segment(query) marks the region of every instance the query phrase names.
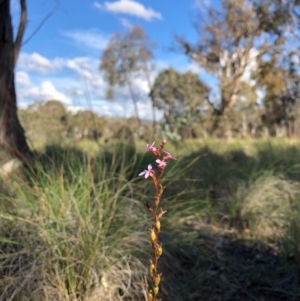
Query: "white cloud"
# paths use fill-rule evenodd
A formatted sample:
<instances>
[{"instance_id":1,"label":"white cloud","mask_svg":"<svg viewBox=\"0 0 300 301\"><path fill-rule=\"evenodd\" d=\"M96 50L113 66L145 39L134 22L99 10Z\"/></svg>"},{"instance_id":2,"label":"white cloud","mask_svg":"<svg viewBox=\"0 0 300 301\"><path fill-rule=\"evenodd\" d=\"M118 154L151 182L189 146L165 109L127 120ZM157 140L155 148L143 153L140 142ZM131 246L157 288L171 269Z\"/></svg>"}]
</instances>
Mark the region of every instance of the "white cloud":
<instances>
[{"instance_id":1,"label":"white cloud","mask_svg":"<svg viewBox=\"0 0 300 301\"><path fill-rule=\"evenodd\" d=\"M129 117L136 116L133 103L131 99L126 99L126 100L121 103L122 102L112 102L101 108L101 113L104 110L108 116L117 116L129 118ZM137 102L138 110L140 118L150 120L152 119L152 106L150 101ZM163 115L162 111L158 110L156 110L156 118L157 120L161 119Z\"/></svg>"},{"instance_id":2,"label":"white cloud","mask_svg":"<svg viewBox=\"0 0 300 301\"><path fill-rule=\"evenodd\" d=\"M128 19L124 18L120 18L120 21L123 27L130 29L134 26L133 25Z\"/></svg>"},{"instance_id":3,"label":"white cloud","mask_svg":"<svg viewBox=\"0 0 300 301\"><path fill-rule=\"evenodd\" d=\"M65 60L65 66L70 69L75 71L81 76L85 79L86 79L90 80L95 74L95 70L93 70L92 66L88 57L77 57L77 58Z\"/></svg>"},{"instance_id":4,"label":"white cloud","mask_svg":"<svg viewBox=\"0 0 300 301\"><path fill-rule=\"evenodd\" d=\"M78 58L69 59L65 60L63 64L67 68L72 70L76 72L85 83L87 83L95 88L100 88L104 89L105 87L105 82L103 78L103 74L100 72L99 67L99 61L93 58L89 57L76 57Z\"/></svg>"},{"instance_id":5,"label":"white cloud","mask_svg":"<svg viewBox=\"0 0 300 301\"><path fill-rule=\"evenodd\" d=\"M112 116L129 117L135 115L133 104L127 87L115 87L115 97L113 101L106 100L106 94L107 85L102 72L99 71L99 57L83 56L82 57L64 58L58 57L51 60L44 58L53 69L51 75L47 73L35 74L27 71L28 64L19 66L16 73L16 78L18 101L18 106L24 108L36 101L45 101L53 99L60 101L65 105L67 109L73 112L83 109L92 109L100 115L107 116ZM149 89L147 82L142 76L136 76L133 80L132 84L138 100L138 105L141 118L151 119L151 103L148 97ZM21 54L23 58L35 58L39 56L30 54ZM154 70L151 74L151 78L155 77L157 70ZM163 63L159 61L159 66ZM36 70L37 68L29 67Z\"/></svg>"},{"instance_id":6,"label":"white cloud","mask_svg":"<svg viewBox=\"0 0 300 301\"><path fill-rule=\"evenodd\" d=\"M27 71L34 71L42 73L46 73L54 69L54 67L51 63L51 61L38 53L35 52L31 54L21 53L18 63L18 67L23 69Z\"/></svg>"},{"instance_id":7,"label":"white cloud","mask_svg":"<svg viewBox=\"0 0 300 301\"><path fill-rule=\"evenodd\" d=\"M189 63L185 68L184 67L182 71L187 72L187 71L191 71L199 75L200 74L206 73L205 72L205 71L200 65L195 62L193 62Z\"/></svg>"},{"instance_id":8,"label":"white cloud","mask_svg":"<svg viewBox=\"0 0 300 301\"><path fill-rule=\"evenodd\" d=\"M68 31L61 33L65 36L71 39L79 45L88 48L96 50L103 50L107 45L109 41L109 37L102 34L96 30L71 30L73 31Z\"/></svg>"},{"instance_id":9,"label":"white cloud","mask_svg":"<svg viewBox=\"0 0 300 301\"><path fill-rule=\"evenodd\" d=\"M23 86L30 86L31 84L30 78L28 74L29 73L27 73L23 71L19 71L17 72L16 73L16 83Z\"/></svg>"},{"instance_id":10,"label":"white cloud","mask_svg":"<svg viewBox=\"0 0 300 301\"><path fill-rule=\"evenodd\" d=\"M148 84L146 79L142 77L138 77L133 80L133 83L135 90L136 91L140 93L146 95L144 94L148 95L150 91L150 88Z\"/></svg>"},{"instance_id":11,"label":"white cloud","mask_svg":"<svg viewBox=\"0 0 300 301\"><path fill-rule=\"evenodd\" d=\"M130 0L118 0L120 1L110 2L104 2L104 4L101 4L97 2L94 2L94 7L98 8L99 9L109 11L116 14L121 13L119 14L124 14L131 15L142 18L148 21L150 21L153 19L162 19L162 17L160 13L155 11L151 8L149 7L147 8L142 4L136 1Z\"/></svg>"},{"instance_id":12,"label":"white cloud","mask_svg":"<svg viewBox=\"0 0 300 301\"><path fill-rule=\"evenodd\" d=\"M123 105L119 102L112 101L100 100L95 103L92 109L100 115L105 116L114 116L125 117L124 110L125 109Z\"/></svg>"},{"instance_id":13,"label":"white cloud","mask_svg":"<svg viewBox=\"0 0 300 301\"><path fill-rule=\"evenodd\" d=\"M67 91L67 93L71 95L77 97L75 96L80 96L84 95L84 91L81 89L80 89L73 87L74 88L69 88Z\"/></svg>"},{"instance_id":14,"label":"white cloud","mask_svg":"<svg viewBox=\"0 0 300 301\"><path fill-rule=\"evenodd\" d=\"M211 4L211 0L199 0L195 1L192 5L193 8L200 9L206 8L210 7L212 3Z\"/></svg>"},{"instance_id":15,"label":"white cloud","mask_svg":"<svg viewBox=\"0 0 300 301\"><path fill-rule=\"evenodd\" d=\"M58 100L65 104L70 104L72 103L71 99L62 93L58 91L51 81L43 81L40 85L31 87L32 88L22 90L20 94L20 97L24 99L30 99L34 101L45 101L53 99Z\"/></svg>"},{"instance_id":16,"label":"white cloud","mask_svg":"<svg viewBox=\"0 0 300 301\"><path fill-rule=\"evenodd\" d=\"M124 117L128 118L136 115L135 114L134 106L130 98L125 98L120 101L112 101L100 100L94 103L91 109L98 113L99 115L104 116ZM152 107L149 101L137 102L139 113L140 118L150 120L152 119ZM162 111L156 110L156 119L159 120L163 115Z\"/></svg>"}]
</instances>

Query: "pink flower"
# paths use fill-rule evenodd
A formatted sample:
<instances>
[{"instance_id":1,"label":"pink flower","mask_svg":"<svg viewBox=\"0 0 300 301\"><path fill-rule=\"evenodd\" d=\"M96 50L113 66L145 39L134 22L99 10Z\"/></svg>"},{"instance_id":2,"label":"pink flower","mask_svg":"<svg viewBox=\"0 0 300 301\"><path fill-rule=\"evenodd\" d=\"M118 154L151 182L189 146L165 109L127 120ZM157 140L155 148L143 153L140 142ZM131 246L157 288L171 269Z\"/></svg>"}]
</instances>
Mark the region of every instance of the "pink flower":
<instances>
[{"instance_id":1,"label":"pink flower","mask_svg":"<svg viewBox=\"0 0 300 301\"><path fill-rule=\"evenodd\" d=\"M156 146L155 148L154 146L155 142L151 143L153 144L147 144L146 148L150 151L152 152L156 152L157 150Z\"/></svg>"},{"instance_id":2,"label":"pink flower","mask_svg":"<svg viewBox=\"0 0 300 301\"><path fill-rule=\"evenodd\" d=\"M138 175L141 176L145 175L145 178L149 178L147 177L154 175L154 171L152 170L152 166L150 163L148 166L148 170L145 170Z\"/></svg>"},{"instance_id":3,"label":"pink flower","mask_svg":"<svg viewBox=\"0 0 300 301\"><path fill-rule=\"evenodd\" d=\"M176 158L172 156L169 152L165 151L162 152L166 153L166 156L164 156L164 160L173 159L174 160L178 160Z\"/></svg>"},{"instance_id":4,"label":"pink flower","mask_svg":"<svg viewBox=\"0 0 300 301\"><path fill-rule=\"evenodd\" d=\"M159 168L164 168L166 166L166 162L159 159L157 159L156 162L157 163Z\"/></svg>"}]
</instances>

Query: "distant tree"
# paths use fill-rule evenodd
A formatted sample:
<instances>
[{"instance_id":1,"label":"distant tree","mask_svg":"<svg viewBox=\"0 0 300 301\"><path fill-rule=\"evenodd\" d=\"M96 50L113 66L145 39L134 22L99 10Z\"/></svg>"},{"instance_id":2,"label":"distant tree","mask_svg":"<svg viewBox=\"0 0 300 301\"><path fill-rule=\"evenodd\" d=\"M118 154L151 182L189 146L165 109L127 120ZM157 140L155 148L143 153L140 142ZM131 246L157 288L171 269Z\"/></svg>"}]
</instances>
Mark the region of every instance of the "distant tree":
<instances>
[{"instance_id":1,"label":"distant tree","mask_svg":"<svg viewBox=\"0 0 300 301\"><path fill-rule=\"evenodd\" d=\"M102 135L106 126L106 119L103 117L99 117L95 112L88 110L84 110L73 113L67 111L63 104L59 101L54 100L50 100L46 102L36 102L28 106L28 108L19 111L20 119L24 125L28 138L33 144L39 146L48 143L57 143L62 141L66 138L77 139L81 139L85 138L89 139L98 140Z\"/></svg>"},{"instance_id":2,"label":"distant tree","mask_svg":"<svg viewBox=\"0 0 300 301\"><path fill-rule=\"evenodd\" d=\"M299 118L296 113L296 106L300 104L300 75L298 69L298 63L294 63L300 59L291 52L289 56L284 56L283 62L277 57L276 57L260 63L255 76L258 80L257 83L257 87L264 91L264 96L262 100L263 101L264 111L261 117L264 125L268 128L269 134L276 135L276 129L284 127L287 136L294 135L295 131L295 127L294 123L297 117Z\"/></svg>"},{"instance_id":3,"label":"distant tree","mask_svg":"<svg viewBox=\"0 0 300 301\"><path fill-rule=\"evenodd\" d=\"M207 105L206 101L208 94L208 87L199 79L198 75L190 71L183 73L178 72L172 68L169 68L158 74L151 90L150 95L154 105L156 107L164 112L164 121L173 133L178 133L179 128L185 127L192 130L192 126L195 122L199 123L201 114L207 109Z\"/></svg>"},{"instance_id":4,"label":"distant tree","mask_svg":"<svg viewBox=\"0 0 300 301\"><path fill-rule=\"evenodd\" d=\"M100 117L94 112L90 110L83 110L78 112L75 114L69 114L64 122L67 127L67 133L69 137L78 139L87 138L92 139L97 141L103 134L104 129L106 125L106 118Z\"/></svg>"},{"instance_id":5,"label":"distant tree","mask_svg":"<svg viewBox=\"0 0 300 301\"><path fill-rule=\"evenodd\" d=\"M60 101L56 100L48 100L48 101L40 106L40 110L42 110L46 111L47 114L51 114L57 118L61 119L67 112L65 107Z\"/></svg>"},{"instance_id":6,"label":"distant tree","mask_svg":"<svg viewBox=\"0 0 300 301\"><path fill-rule=\"evenodd\" d=\"M268 50L268 59L259 58L256 76L258 80L258 86L266 93L263 100L265 111L262 117L263 122L268 129L271 135L276 135L276 128L285 127L287 136L294 136L296 128L295 124L296 119L300 119L298 107L299 106L300 62L300 35L299 31L300 27L300 2L297 0L283 1L285 0L255 0L255 7L259 20L259 27L267 33L274 46Z\"/></svg>"},{"instance_id":7,"label":"distant tree","mask_svg":"<svg viewBox=\"0 0 300 301\"><path fill-rule=\"evenodd\" d=\"M36 102L30 105L25 109L19 110L19 116L22 123L25 129L28 140L35 146L40 146L46 143L56 143L62 139L66 130L66 125L64 121L67 115L67 111L63 104L59 101L55 100L50 100L46 102Z\"/></svg>"},{"instance_id":8,"label":"distant tree","mask_svg":"<svg viewBox=\"0 0 300 301\"><path fill-rule=\"evenodd\" d=\"M245 81L242 81L241 86L241 91L237 97L236 101L231 110L229 119L225 120L220 116L215 116L215 118L220 118L217 129L215 129L215 125L216 121L214 119L209 132L219 137L230 137L230 135L237 137L242 137L257 136L258 132L257 130L260 125L261 127L261 115L262 109L257 102L258 100L257 88L256 86ZM228 133L228 128L230 130Z\"/></svg>"},{"instance_id":9,"label":"distant tree","mask_svg":"<svg viewBox=\"0 0 300 301\"><path fill-rule=\"evenodd\" d=\"M109 85L107 92L108 98L112 99L114 96L114 86L127 86L134 105L135 113L140 125L141 123L137 105L138 95L134 90L133 83L134 79L143 75L145 76L150 89L151 86L151 75L150 77L153 44L149 38L144 33L143 28L136 26L130 29L127 33L123 34L117 33L111 39L108 45L102 54L100 68L104 73L106 79ZM155 116L154 105L153 108L153 119L155 123Z\"/></svg>"},{"instance_id":10,"label":"distant tree","mask_svg":"<svg viewBox=\"0 0 300 301\"><path fill-rule=\"evenodd\" d=\"M177 37L177 41L182 51L191 59L197 63L209 73L216 77L219 81L220 91L220 100L217 102L210 102L213 109L214 115L222 116L228 120L233 107L237 100L240 94L244 79L245 71L250 72L255 65L256 56L265 53L268 48L267 40L263 39L264 31L260 28L257 15L253 5L251 1L243 0L223 0L221 10L211 6L207 10L199 12L200 16L195 23L195 26L199 36L198 40L195 44L191 43L182 37Z\"/></svg>"},{"instance_id":11,"label":"distant tree","mask_svg":"<svg viewBox=\"0 0 300 301\"><path fill-rule=\"evenodd\" d=\"M9 160L16 157L27 163L30 158L32 158L32 154L25 139L24 130L19 121L17 113L17 106L14 76L14 70L18 57L23 37L27 22L27 15L26 0L20 0L21 14L16 37L14 39L13 34L12 23L10 11L10 0L0 0L0 165L7 162Z\"/></svg>"}]
</instances>

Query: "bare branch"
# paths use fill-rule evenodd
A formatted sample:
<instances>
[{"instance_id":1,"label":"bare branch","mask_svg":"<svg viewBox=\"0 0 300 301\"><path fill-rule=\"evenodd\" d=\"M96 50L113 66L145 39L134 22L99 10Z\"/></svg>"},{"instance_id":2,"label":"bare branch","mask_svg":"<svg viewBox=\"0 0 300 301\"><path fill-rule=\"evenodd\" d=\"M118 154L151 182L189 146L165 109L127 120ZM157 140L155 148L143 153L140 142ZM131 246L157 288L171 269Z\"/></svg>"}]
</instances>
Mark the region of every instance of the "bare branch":
<instances>
[{"instance_id":1,"label":"bare branch","mask_svg":"<svg viewBox=\"0 0 300 301\"><path fill-rule=\"evenodd\" d=\"M59 0L56 0L56 5L51 12L47 14L37 27L29 36L22 44L22 46L29 42L33 37L42 27L48 19L52 16L58 11L60 3L59 4Z\"/></svg>"},{"instance_id":2,"label":"bare branch","mask_svg":"<svg viewBox=\"0 0 300 301\"><path fill-rule=\"evenodd\" d=\"M14 43L14 65L15 67L19 54L21 45L25 30L27 22L27 13L26 0L20 0L21 13L19 26L15 42Z\"/></svg>"},{"instance_id":3,"label":"bare branch","mask_svg":"<svg viewBox=\"0 0 300 301\"><path fill-rule=\"evenodd\" d=\"M21 46L22 46L29 42L33 37L42 27L48 19L56 13L59 7L59 2L60 1L56 0L56 5L52 11L48 14L45 17L40 23L37 27L29 36L22 44L22 42L24 34L28 19L27 18L27 11L26 0L20 0L20 3L21 13L19 26L16 38L14 44L14 67L16 64L20 51Z\"/></svg>"}]
</instances>

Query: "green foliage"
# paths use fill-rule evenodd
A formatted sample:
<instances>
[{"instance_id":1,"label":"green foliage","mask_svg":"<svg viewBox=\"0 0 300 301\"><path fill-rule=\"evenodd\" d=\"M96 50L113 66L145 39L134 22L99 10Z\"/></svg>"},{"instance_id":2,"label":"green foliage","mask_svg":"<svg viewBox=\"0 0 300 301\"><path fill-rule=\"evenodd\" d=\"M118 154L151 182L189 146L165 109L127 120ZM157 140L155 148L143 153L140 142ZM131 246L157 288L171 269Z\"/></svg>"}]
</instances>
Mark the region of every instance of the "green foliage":
<instances>
[{"instance_id":1,"label":"green foliage","mask_svg":"<svg viewBox=\"0 0 300 301\"><path fill-rule=\"evenodd\" d=\"M193 127L199 124L202 113L205 109L205 100L207 97L208 89L204 83L199 79L198 75L190 71L184 73L180 73L171 68L169 68L159 73L156 78L150 93L151 98L155 107L164 111L164 119L161 123L159 134L162 136L172 140L178 140L183 136L178 133L186 128L192 131ZM188 137L192 136L190 133Z\"/></svg>"},{"instance_id":2,"label":"green foliage","mask_svg":"<svg viewBox=\"0 0 300 301\"><path fill-rule=\"evenodd\" d=\"M184 73L180 73L171 68L169 68L159 73L156 78L150 94L154 101L154 105L159 109L163 110L168 115L172 115L175 113L180 113L189 112L192 114L198 113L200 109L204 104L208 90L204 83L199 79L198 75L190 71Z\"/></svg>"},{"instance_id":3,"label":"green foliage","mask_svg":"<svg viewBox=\"0 0 300 301\"><path fill-rule=\"evenodd\" d=\"M65 108L60 101L50 100L44 103L42 102L37 102L31 105L25 110L19 110L20 119L23 124L28 138L30 142L40 141L39 145L40 144L57 142L62 139L65 127L62 121L65 117L67 113Z\"/></svg>"},{"instance_id":4,"label":"green foliage","mask_svg":"<svg viewBox=\"0 0 300 301\"><path fill-rule=\"evenodd\" d=\"M69 114L64 117L63 122L67 128L67 135L69 138L78 139L87 138L91 139L96 140L102 136L105 128L107 124L107 120L104 118L99 116L95 113L89 110L78 111L76 114Z\"/></svg>"},{"instance_id":5,"label":"green foliage","mask_svg":"<svg viewBox=\"0 0 300 301\"><path fill-rule=\"evenodd\" d=\"M150 121L143 121L140 125L138 118L132 117L127 119L123 118L110 118L102 117L90 110L80 110L75 113L69 112L66 109L59 101L50 101L45 103L38 102L31 105L27 108L19 111L20 119L25 129L29 140L34 149L42 149L49 144L72 145L80 146L82 150L88 150L89 147L96 152L100 148L102 144L110 143L113 141L125 140L132 143L136 139L148 139L149 136L153 136L153 132Z\"/></svg>"}]
</instances>

